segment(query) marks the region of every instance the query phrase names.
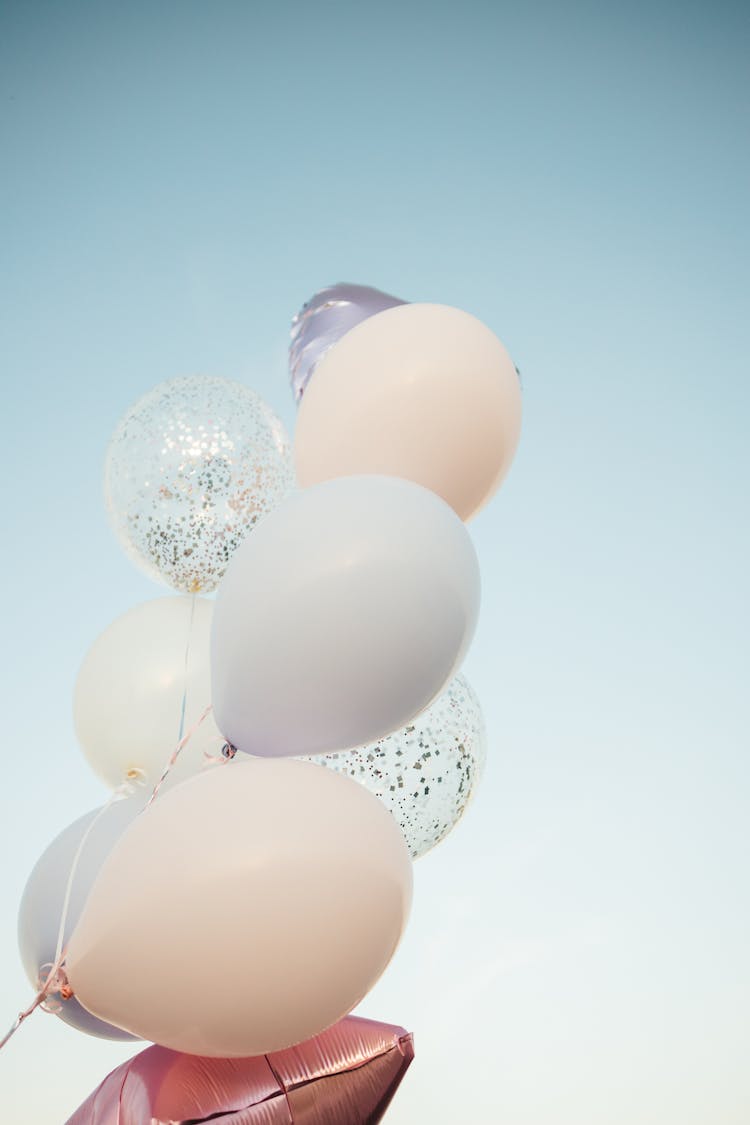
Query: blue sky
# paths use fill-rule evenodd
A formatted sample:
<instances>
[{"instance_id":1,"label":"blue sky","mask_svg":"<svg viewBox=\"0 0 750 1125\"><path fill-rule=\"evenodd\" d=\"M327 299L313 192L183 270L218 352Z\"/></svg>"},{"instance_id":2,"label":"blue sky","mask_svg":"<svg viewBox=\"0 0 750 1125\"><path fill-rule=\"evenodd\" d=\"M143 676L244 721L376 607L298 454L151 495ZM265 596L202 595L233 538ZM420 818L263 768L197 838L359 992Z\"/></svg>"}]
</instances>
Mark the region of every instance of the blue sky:
<instances>
[{"instance_id":1,"label":"blue sky","mask_svg":"<svg viewBox=\"0 0 750 1125\"><path fill-rule=\"evenodd\" d=\"M100 630L128 607L163 592L132 568L108 530L101 494L102 461L109 434L127 405L163 378L198 371L241 379L259 391L294 426L284 364L290 317L315 289L342 279L375 285L408 299L453 303L482 317L504 340L522 371L525 413L522 446L502 492L471 526L484 577L480 627L465 670L486 706L491 758L478 800L454 835L418 865L412 923L395 963L362 1010L416 1031L417 1059L387 1120L394 1122L498 1121L516 1125L740 1125L748 1120L748 769L746 720L748 512L748 15L740 5L449 4L247 4L4 3L0 9L1 244L0 343L3 370L5 767L0 797L2 1003L9 1021L29 995L14 946L17 903L30 868L55 832L106 796L76 747L70 710L77 665ZM82 1037L39 1014L0 1056L3 1098L16 1122L57 1123L129 1051Z\"/></svg>"}]
</instances>

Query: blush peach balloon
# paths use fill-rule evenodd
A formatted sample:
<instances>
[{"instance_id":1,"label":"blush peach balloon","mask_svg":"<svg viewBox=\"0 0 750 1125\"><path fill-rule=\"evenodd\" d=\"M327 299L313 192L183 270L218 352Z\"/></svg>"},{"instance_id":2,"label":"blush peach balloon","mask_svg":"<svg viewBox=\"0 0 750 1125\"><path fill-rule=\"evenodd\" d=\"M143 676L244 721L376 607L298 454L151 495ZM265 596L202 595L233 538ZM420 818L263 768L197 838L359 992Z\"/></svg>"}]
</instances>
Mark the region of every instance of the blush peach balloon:
<instances>
[{"instance_id":1,"label":"blush peach balloon","mask_svg":"<svg viewBox=\"0 0 750 1125\"><path fill-rule=\"evenodd\" d=\"M408 914L411 896L411 861L399 827L378 800L355 782L308 763L285 759L235 761L183 782L147 808L121 837L102 867L71 938L66 959L68 979L78 1001L100 1019L173 1050L216 1057L245 1057L282 1049L320 1033L350 1011L377 981L397 947Z\"/></svg>"},{"instance_id":2,"label":"blush peach balloon","mask_svg":"<svg viewBox=\"0 0 750 1125\"><path fill-rule=\"evenodd\" d=\"M321 359L301 401L293 445L298 480L302 488L335 477L363 474L385 474L409 479L439 494L466 521L489 500L507 474L520 437L521 395L517 371L503 344L485 324L464 311L444 305L415 303L401 305L375 314L346 333Z\"/></svg>"}]
</instances>

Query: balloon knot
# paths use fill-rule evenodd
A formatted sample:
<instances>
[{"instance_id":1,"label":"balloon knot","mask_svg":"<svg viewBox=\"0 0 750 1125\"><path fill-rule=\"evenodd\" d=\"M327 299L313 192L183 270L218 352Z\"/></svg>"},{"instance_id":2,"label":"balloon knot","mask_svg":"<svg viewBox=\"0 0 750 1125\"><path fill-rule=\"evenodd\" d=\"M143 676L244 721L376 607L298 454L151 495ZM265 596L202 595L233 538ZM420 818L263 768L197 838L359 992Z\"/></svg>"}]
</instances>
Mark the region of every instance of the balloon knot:
<instances>
[{"instance_id":1,"label":"balloon knot","mask_svg":"<svg viewBox=\"0 0 750 1125\"><path fill-rule=\"evenodd\" d=\"M74 991L70 984L65 969L61 966L55 967L51 962L40 967L38 979L38 986L43 997L42 1006L46 1011L54 1013L60 1010L59 1000L66 1001L74 997Z\"/></svg>"}]
</instances>

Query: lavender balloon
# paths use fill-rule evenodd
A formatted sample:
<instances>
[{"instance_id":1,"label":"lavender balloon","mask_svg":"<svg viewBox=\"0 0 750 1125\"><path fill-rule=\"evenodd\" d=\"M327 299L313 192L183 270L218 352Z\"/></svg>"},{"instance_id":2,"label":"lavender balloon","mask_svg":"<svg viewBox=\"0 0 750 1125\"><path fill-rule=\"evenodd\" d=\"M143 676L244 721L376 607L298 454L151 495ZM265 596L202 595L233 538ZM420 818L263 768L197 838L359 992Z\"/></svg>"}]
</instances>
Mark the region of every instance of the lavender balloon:
<instances>
[{"instance_id":1,"label":"lavender balloon","mask_svg":"<svg viewBox=\"0 0 750 1125\"><path fill-rule=\"evenodd\" d=\"M142 797L132 797L114 803L104 810L95 810L83 816L70 825L52 841L33 869L23 894L18 918L18 939L23 965L31 983L37 988L43 965L48 967L54 962L66 890L78 848L87 830L92 827L81 851L72 882L64 932L63 947L74 930L100 868L115 844L144 806ZM96 1037L113 1040L134 1041L137 1037L94 1016L73 997L62 1003L56 1014L67 1024Z\"/></svg>"},{"instance_id":2,"label":"lavender balloon","mask_svg":"<svg viewBox=\"0 0 750 1125\"><path fill-rule=\"evenodd\" d=\"M370 287L347 283L339 283L315 293L293 319L289 355L289 371L295 402L299 403L318 364L334 344L348 331L375 314L408 302Z\"/></svg>"}]
</instances>

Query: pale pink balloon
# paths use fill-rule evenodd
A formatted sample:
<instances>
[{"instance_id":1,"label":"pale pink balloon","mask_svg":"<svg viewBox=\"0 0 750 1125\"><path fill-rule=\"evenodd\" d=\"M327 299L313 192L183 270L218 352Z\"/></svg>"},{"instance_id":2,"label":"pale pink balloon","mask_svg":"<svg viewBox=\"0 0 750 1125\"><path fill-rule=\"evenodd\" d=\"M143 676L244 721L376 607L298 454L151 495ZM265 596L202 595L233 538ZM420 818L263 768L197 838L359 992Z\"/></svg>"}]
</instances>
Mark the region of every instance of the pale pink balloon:
<instances>
[{"instance_id":1,"label":"pale pink balloon","mask_svg":"<svg viewBox=\"0 0 750 1125\"><path fill-rule=\"evenodd\" d=\"M502 343L485 324L464 311L444 305L408 303L375 314L345 333L322 357L301 401L293 444L298 481L302 487L337 477L365 474L384 474L409 479L439 494L466 521L490 499L509 469L519 439L521 418L521 392L516 368Z\"/></svg>"},{"instance_id":2,"label":"pale pink balloon","mask_svg":"<svg viewBox=\"0 0 750 1125\"><path fill-rule=\"evenodd\" d=\"M180 1051L219 1058L246 1057L283 1049L316 1035L354 1009L385 970L399 942L411 906L411 861L400 829L380 801L357 783L311 764L288 759L235 761L181 783L146 809L123 834L104 863L68 945L66 969L75 997L91 1013L146 1040Z\"/></svg>"},{"instance_id":3,"label":"pale pink balloon","mask_svg":"<svg viewBox=\"0 0 750 1125\"><path fill-rule=\"evenodd\" d=\"M219 1118L223 1125L375 1125L380 1121L414 1056L413 1039L403 1028L350 1016L320 1035L286 1051L243 1059L215 1059L183 1054L158 1046L150 1047L114 1070L68 1120L67 1125L174 1125L186 1121L197 1123Z\"/></svg>"}]
</instances>

